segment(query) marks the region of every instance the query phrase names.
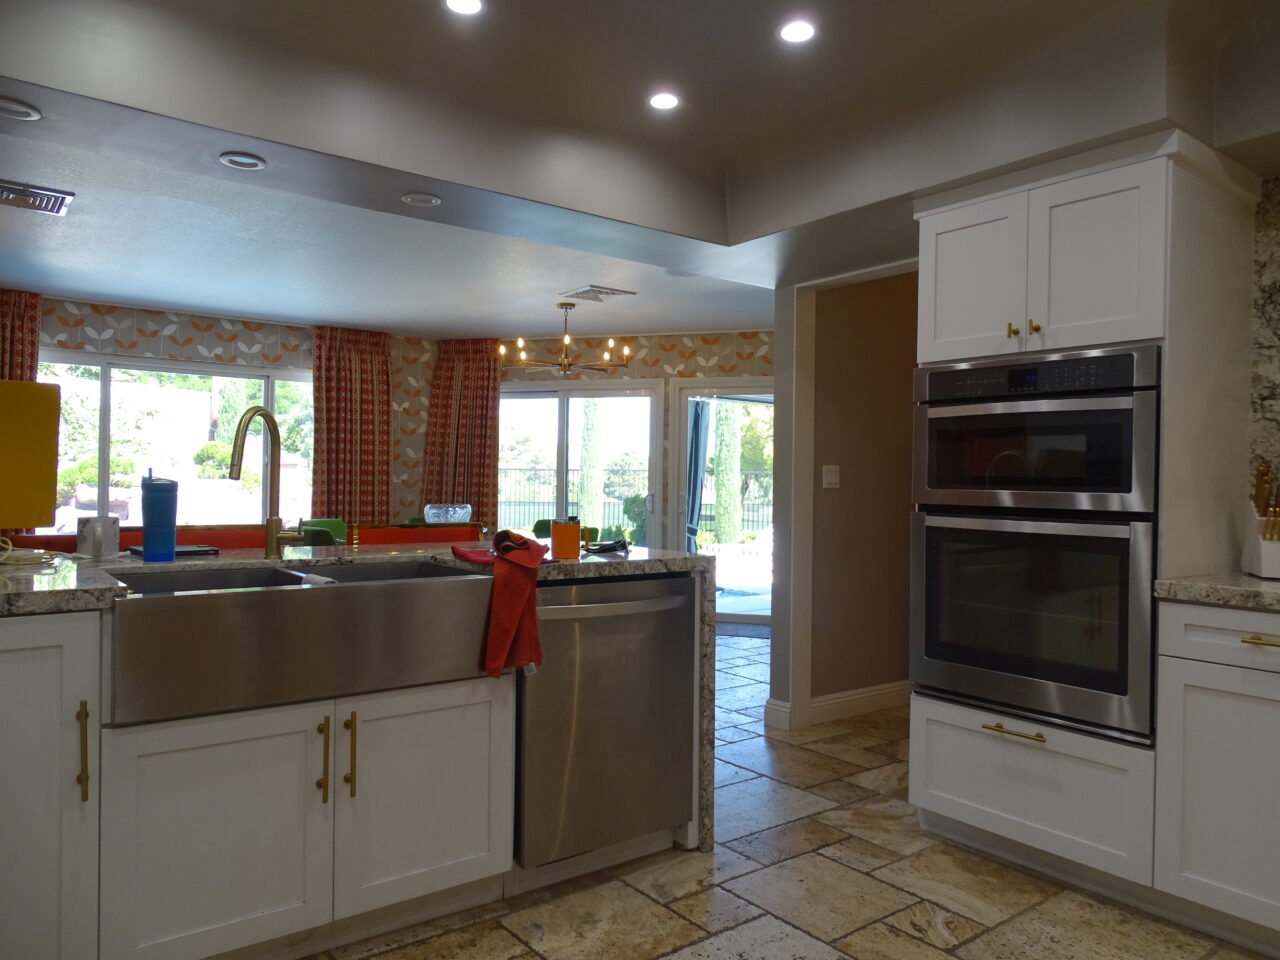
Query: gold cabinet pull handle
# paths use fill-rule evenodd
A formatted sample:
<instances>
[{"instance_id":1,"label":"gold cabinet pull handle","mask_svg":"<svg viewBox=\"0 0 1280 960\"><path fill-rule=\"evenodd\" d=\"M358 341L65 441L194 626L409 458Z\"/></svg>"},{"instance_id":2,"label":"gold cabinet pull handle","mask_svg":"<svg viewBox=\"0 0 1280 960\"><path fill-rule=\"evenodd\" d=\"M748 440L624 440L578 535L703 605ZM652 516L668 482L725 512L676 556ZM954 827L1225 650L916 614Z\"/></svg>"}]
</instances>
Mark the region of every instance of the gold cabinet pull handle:
<instances>
[{"instance_id":1,"label":"gold cabinet pull handle","mask_svg":"<svg viewBox=\"0 0 1280 960\"><path fill-rule=\"evenodd\" d=\"M1033 741L1040 743L1046 743L1046 737L1040 732L1030 734L1010 729L1005 728L1001 722L994 724L983 724L982 729Z\"/></svg>"},{"instance_id":2,"label":"gold cabinet pull handle","mask_svg":"<svg viewBox=\"0 0 1280 960\"><path fill-rule=\"evenodd\" d=\"M89 744L88 727L89 713L86 700L81 700L75 717L79 725L79 741L80 771L74 780L80 787L80 796L81 802L88 802L90 778L89 769Z\"/></svg>"},{"instance_id":3,"label":"gold cabinet pull handle","mask_svg":"<svg viewBox=\"0 0 1280 960\"><path fill-rule=\"evenodd\" d=\"M350 731L350 771L344 775L344 782L349 784L349 794L351 798L355 798L357 794L357 784L356 780L357 766L357 711L352 711L350 717L344 721L344 728Z\"/></svg>"},{"instance_id":4,"label":"gold cabinet pull handle","mask_svg":"<svg viewBox=\"0 0 1280 960\"><path fill-rule=\"evenodd\" d=\"M323 758L322 777L316 781L316 787L322 791L322 803L328 804L329 800L330 762L330 734L331 724L329 715L325 715L323 721L317 726L317 731L323 735Z\"/></svg>"},{"instance_id":5,"label":"gold cabinet pull handle","mask_svg":"<svg viewBox=\"0 0 1280 960\"><path fill-rule=\"evenodd\" d=\"M1013 325L1010 321L1007 325L1007 338L1010 339L1017 337L1021 334L1021 330Z\"/></svg>"},{"instance_id":6,"label":"gold cabinet pull handle","mask_svg":"<svg viewBox=\"0 0 1280 960\"><path fill-rule=\"evenodd\" d=\"M1042 327L1032 319L1028 319L1028 329L1030 334L1037 334L1042 331Z\"/></svg>"},{"instance_id":7,"label":"gold cabinet pull handle","mask_svg":"<svg viewBox=\"0 0 1280 960\"><path fill-rule=\"evenodd\" d=\"M1242 637L1240 642L1257 646L1274 647L1280 647L1280 641L1270 640L1266 639L1256 634L1248 637Z\"/></svg>"}]
</instances>

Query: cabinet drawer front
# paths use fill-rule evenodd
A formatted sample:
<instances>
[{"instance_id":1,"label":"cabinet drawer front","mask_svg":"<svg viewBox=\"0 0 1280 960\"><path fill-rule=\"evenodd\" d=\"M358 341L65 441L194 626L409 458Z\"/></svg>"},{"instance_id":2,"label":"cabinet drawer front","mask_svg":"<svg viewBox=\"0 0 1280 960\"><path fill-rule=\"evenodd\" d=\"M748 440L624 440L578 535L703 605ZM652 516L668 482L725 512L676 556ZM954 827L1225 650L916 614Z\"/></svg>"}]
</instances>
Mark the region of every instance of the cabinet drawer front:
<instances>
[{"instance_id":1,"label":"cabinet drawer front","mask_svg":"<svg viewBox=\"0 0 1280 960\"><path fill-rule=\"evenodd\" d=\"M1280 673L1280 613L1269 613L1162 601L1159 605L1159 653L1163 656L1177 657Z\"/></svg>"},{"instance_id":2,"label":"cabinet drawer front","mask_svg":"<svg viewBox=\"0 0 1280 960\"><path fill-rule=\"evenodd\" d=\"M1280 738L1280 674L1162 656L1159 667L1159 719L1155 883L1156 888L1280 930L1280 834L1274 814L1280 791L1280 766L1275 757Z\"/></svg>"},{"instance_id":3,"label":"cabinet drawer front","mask_svg":"<svg viewBox=\"0 0 1280 960\"><path fill-rule=\"evenodd\" d=\"M1045 851L1146 885L1151 883L1153 827L1154 754L1151 750L1073 733L1043 724L913 695L909 801L920 807ZM1043 735L1043 742L1015 734Z\"/></svg>"}]
</instances>

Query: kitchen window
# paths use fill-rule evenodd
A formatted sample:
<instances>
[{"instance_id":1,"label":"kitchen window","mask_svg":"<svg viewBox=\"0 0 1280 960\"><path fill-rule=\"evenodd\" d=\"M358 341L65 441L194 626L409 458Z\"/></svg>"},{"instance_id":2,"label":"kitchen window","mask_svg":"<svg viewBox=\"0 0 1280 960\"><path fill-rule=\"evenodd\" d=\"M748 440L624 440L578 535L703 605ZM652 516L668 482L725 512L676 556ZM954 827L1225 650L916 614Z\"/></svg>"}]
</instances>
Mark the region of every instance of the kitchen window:
<instances>
[{"instance_id":1,"label":"kitchen window","mask_svg":"<svg viewBox=\"0 0 1280 960\"><path fill-rule=\"evenodd\" d=\"M141 477L148 472L179 481L178 521L179 525L258 524L265 518L265 465L261 421L255 421L246 446L245 465L240 481L227 479L232 439L240 416L250 405L261 404L274 411L282 436L281 516L311 515L311 472L314 422L311 377L308 371L237 367L201 363L161 364L138 358L107 359L73 354L69 351L42 351L37 380L60 385L62 396L55 524L40 533L74 533L78 517L103 514L118 517L122 525L141 525Z\"/></svg>"}]
</instances>

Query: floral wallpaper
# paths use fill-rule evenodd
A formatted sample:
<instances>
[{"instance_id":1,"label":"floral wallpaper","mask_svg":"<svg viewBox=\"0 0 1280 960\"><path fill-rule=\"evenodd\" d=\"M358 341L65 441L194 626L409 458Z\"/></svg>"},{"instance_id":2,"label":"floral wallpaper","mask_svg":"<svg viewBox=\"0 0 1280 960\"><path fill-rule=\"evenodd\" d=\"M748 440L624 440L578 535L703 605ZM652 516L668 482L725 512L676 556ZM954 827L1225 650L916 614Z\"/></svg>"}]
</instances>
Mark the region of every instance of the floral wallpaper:
<instances>
[{"instance_id":1,"label":"floral wallpaper","mask_svg":"<svg viewBox=\"0 0 1280 960\"><path fill-rule=\"evenodd\" d=\"M562 379L633 379L753 376L769 376L773 374L772 331L745 331L728 333L701 333L615 337L616 353L626 344L632 351L632 368L625 371L613 370L608 373L568 374ZM575 362L588 362L599 357L607 345L607 338L583 338L574 342L571 354ZM561 349L560 338L527 340L532 359L551 361L559 356ZM559 375L551 371L508 368L504 373L504 381L561 379Z\"/></svg>"},{"instance_id":2,"label":"floral wallpaper","mask_svg":"<svg viewBox=\"0 0 1280 960\"><path fill-rule=\"evenodd\" d=\"M391 458L391 515L393 522L404 522L422 513L423 463L427 417L436 351L435 343L421 338L391 336L392 407L391 422L392 439Z\"/></svg>"},{"instance_id":3,"label":"floral wallpaper","mask_svg":"<svg viewBox=\"0 0 1280 960\"><path fill-rule=\"evenodd\" d=\"M206 317L178 312L60 300L47 297L43 299L41 344L46 347L177 361L201 361L257 367L311 369L311 333L308 327L241 319Z\"/></svg>"}]
</instances>

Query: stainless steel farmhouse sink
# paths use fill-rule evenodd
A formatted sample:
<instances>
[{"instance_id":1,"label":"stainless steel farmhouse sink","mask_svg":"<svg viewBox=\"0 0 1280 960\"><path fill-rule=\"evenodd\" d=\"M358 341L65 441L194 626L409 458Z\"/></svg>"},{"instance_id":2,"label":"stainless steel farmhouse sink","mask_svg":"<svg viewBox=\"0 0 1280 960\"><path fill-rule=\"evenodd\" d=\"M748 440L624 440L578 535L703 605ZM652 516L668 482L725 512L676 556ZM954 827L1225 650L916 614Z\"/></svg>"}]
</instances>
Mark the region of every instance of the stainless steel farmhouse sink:
<instances>
[{"instance_id":1,"label":"stainless steel farmhouse sink","mask_svg":"<svg viewBox=\"0 0 1280 960\"><path fill-rule=\"evenodd\" d=\"M110 651L110 691L107 723L124 725L331 698L478 676L483 673L481 656L492 578L421 561L196 571L142 571L114 574L134 592L114 602ZM303 585L302 576L308 571L341 581L333 584Z\"/></svg>"}]
</instances>

